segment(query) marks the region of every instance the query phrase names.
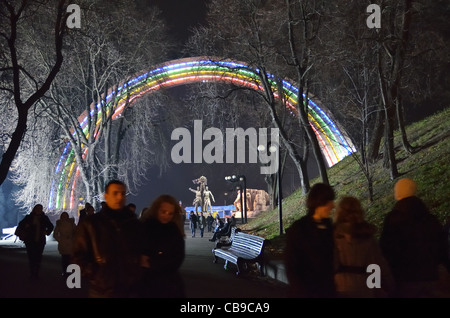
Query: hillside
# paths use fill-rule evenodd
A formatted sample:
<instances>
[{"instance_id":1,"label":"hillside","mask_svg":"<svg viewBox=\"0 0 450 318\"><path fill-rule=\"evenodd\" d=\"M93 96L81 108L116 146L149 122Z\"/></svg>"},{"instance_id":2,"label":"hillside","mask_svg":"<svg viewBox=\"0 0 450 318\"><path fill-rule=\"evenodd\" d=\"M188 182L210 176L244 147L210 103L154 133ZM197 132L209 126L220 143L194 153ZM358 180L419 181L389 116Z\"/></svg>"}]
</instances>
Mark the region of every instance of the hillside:
<instances>
[{"instance_id":1,"label":"hillside","mask_svg":"<svg viewBox=\"0 0 450 318\"><path fill-rule=\"evenodd\" d=\"M396 132L395 141L398 163L398 169L402 177L408 177L414 179L418 185L418 196L422 198L434 215L444 224L446 217L450 217L450 170L448 165L450 161L450 107L443 111L418 122L412 124L407 127L408 138L412 146L416 148L416 152L409 156L403 149L399 135ZM381 229L384 216L394 206L393 188L395 181L390 181L388 172L382 166L382 159L375 163L373 167L374 183L374 199L371 203L368 198L367 182L355 160L349 156L328 170L330 182L337 194L337 200L344 195L351 195L360 199L366 211L366 219ZM281 252L284 242L284 234L279 236L278 208L264 212L241 227L246 231L270 239L273 251ZM304 196L299 189L283 200L283 230L287 228L296 220L305 214ZM317 178L310 181L311 185L321 181Z\"/></svg>"}]
</instances>

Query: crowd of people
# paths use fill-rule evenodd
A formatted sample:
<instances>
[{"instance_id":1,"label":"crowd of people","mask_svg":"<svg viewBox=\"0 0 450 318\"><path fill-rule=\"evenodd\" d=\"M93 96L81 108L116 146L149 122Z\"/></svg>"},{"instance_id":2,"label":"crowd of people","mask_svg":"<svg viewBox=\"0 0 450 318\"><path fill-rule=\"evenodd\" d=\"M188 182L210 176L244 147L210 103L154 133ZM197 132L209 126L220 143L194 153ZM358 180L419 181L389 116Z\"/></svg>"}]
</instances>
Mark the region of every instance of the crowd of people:
<instances>
[{"instance_id":1,"label":"crowd of people","mask_svg":"<svg viewBox=\"0 0 450 318\"><path fill-rule=\"evenodd\" d=\"M191 211L189 214L189 224L191 231L192 239L196 236L197 228L200 232L200 237L204 238L204 233L205 227L209 233L213 232L213 236L209 240L213 242L219 239L223 236L229 236L232 226L236 226L236 221L234 215L225 218L225 223L220 217L218 213L214 218L211 212L209 212L207 217L205 217L203 212L195 212Z\"/></svg>"},{"instance_id":2,"label":"crowd of people","mask_svg":"<svg viewBox=\"0 0 450 318\"><path fill-rule=\"evenodd\" d=\"M294 222L287 232L285 255L285 263L291 297L327 298L338 297L384 297L407 298L441 297L438 285L440 268L446 268L450 273L449 229L441 224L416 194L417 186L415 182L407 177L397 181L394 187L395 205L385 216L379 239L375 237L376 227L365 219L363 209L359 200L351 196L343 196L335 207L335 192L331 186L321 183L315 184L308 193L306 201L307 214ZM330 216L334 208L334 221Z\"/></svg>"},{"instance_id":3,"label":"crowd of people","mask_svg":"<svg viewBox=\"0 0 450 318\"><path fill-rule=\"evenodd\" d=\"M177 200L171 195L161 195L138 217L135 211L137 207L133 204L126 205L126 186L122 181L112 180L105 187L104 201L100 210L96 214L92 205L86 204L79 217L78 224L66 212L62 212L54 227L43 211L42 205L38 204L19 224L16 234L25 244L29 258L31 279L37 279L43 251L46 243L46 237L52 233L58 244L58 250L61 255L62 274L67 276L66 269L69 264L77 264L88 283L88 296L101 298L122 297L181 298L185 296L184 285L179 270L185 256L185 252L183 212Z\"/></svg>"},{"instance_id":4,"label":"crowd of people","mask_svg":"<svg viewBox=\"0 0 450 318\"><path fill-rule=\"evenodd\" d=\"M366 220L361 202L353 196L344 196L335 204L336 194L331 186L321 183L312 186L306 198L307 214L296 221L287 230L284 260L291 296L313 298L358 297L437 297L440 266L445 266L450 273L449 226L443 226L416 194L417 186L413 180L406 178L398 180L394 188L395 204L391 211L385 215L380 237L376 238L377 228ZM89 203L81 210L78 225L66 212L62 212L54 227L43 211L43 207L39 204L20 222L15 234L24 241L29 259L31 279L37 278L47 235L53 234L58 243L63 275L67 275L66 269L69 264L78 264L89 285L89 297L125 297L178 298L185 297L184 284L179 269L185 258L185 242L184 223L186 216L181 204L171 195L161 195L137 217L135 204L126 204L126 185L117 179L106 184L103 205L97 214ZM220 217L191 212L189 216L190 227L194 238L198 227L202 238L205 228L214 234L210 240L214 241L227 234L233 225L234 218L226 218L224 223ZM335 209L334 220L330 216Z\"/></svg>"}]
</instances>

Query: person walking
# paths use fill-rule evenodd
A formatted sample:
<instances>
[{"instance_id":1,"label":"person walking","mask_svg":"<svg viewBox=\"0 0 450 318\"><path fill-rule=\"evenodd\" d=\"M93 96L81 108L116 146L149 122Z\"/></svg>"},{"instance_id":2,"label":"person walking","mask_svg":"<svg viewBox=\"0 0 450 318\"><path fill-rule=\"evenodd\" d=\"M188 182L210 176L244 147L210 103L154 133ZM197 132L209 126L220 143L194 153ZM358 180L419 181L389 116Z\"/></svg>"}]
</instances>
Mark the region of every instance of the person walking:
<instances>
[{"instance_id":1,"label":"person walking","mask_svg":"<svg viewBox=\"0 0 450 318\"><path fill-rule=\"evenodd\" d=\"M317 183L310 188L306 200L307 214L296 221L287 230L286 246L285 250L284 261L290 290L289 293L291 297L328 298L335 296L333 256L334 247L332 222L329 215L334 207L335 194L333 188L327 184Z\"/></svg>"},{"instance_id":2,"label":"person walking","mask_svg":"<svg viewBox=\"0 0 450 318\"><path fill-rule=\"evenodd\" d=\"M203 238L204 234L204 230L206 225L206 219L203 214L203 212L200 212L199 216L198 214L198 229L199 227L201 237Z\"/></svg>"},{"instance_id":3,"label":"person walking","mask_svg":"<svg viewBox=\"0 0 450 318\"><path fill-rule=\"evenodd\" d=\"M336 208L334 219L334 234L335 250L334 254L335 274L334 278L338 297L345 298L364 298L387 297L394 287L394 281L389 266L382 253L378 242L375 237L376 227L364 219L364 212L360 202L357 198L349 196L345 196L339 202ZM370 280L373 285L369 286L367 280L369 279L368 266L372 264L378 265L377 272L381 277L374 277L374 281Z\"/></svg>"},{"instance_id":4,"label":"person walking","mask_svg":"<svg viewBox=\"0 0 450 318\"><path fill-rule=\"evenodd\" d=\"M119 297L124 298L135 297L137 293L137 283L140 278L141 269L140 262L142 251L142 225L136 217L132 215L126 207L126 186L121 180L112 180L105 186L105 204L101 210L80 222L76 229L75 236L73 261L80 266L82 275L87 278L89 283L88 296L98 298L106 298Z\"/></svg>"},{"instance_id":5,"label":"person walking","mask_svg":"<svg viewBox=\"0 0 450 318\"><path fill-rule=\"evenodd\" d=\"M19 223L16 230L16 234L20 239L24 241L29 261L30 279L34 280L39 278L39 272L43 253L46 243L46 237L52 233L54 226L48 217L43 211L43 206L40 204L36 204L33 208L30 214L26 215Z\"/></svg>"},{"instance_id":6,"label":"person walking","mask_svg":"<svg viewBox=\"0 0 450 318\"><path fill-rule=\"evenodd\" d=\"M53 236L58 243L58 251L61 256L61 268L63 277L67 277L67 266L71 263L71 259L73 254L73 243L76 226L74 218L69 218L69 214L66 212L62 212L59 219L56 221L56 225L53 232Z\"/></svg>"},{"instance_id":7,"label":"person walking","mask_svg":"<svg viewBox=\"0 0 450 318\"><path fill-rule=\"evenodd\" d=\"M394 190L394 195L396 202L392 210L385 215L382 231L380 237L380 245L384 255L389 264L396 282L396 289L391 297L408 298L439 297L438 287L439 273L439 265L443 265L450 268L446 249L447 245L443 230L443 226L435 216L431 214L423 201L416 196L417 184L412 179L402 178L395 183Z\"/></svg>"},{"instance_id":8,"label":"person walking","mask_svg":"<svg viewBox=\"0 0 450 318\"><path fill-rule=\"evenodd\" d=\"M176 200L173 196L165 194L158 197L147 210L146 216L142 219L144 231L143 242L143 254L141 265L144 267L139 296L149 298L185 298L184 283L180 274L179 269L183 262L185 257L184 227L182 211Z\"/></svg>"},{"instance_id":9,"label":"person walking","mask_svg":"<svg viewBox=\"0 0 450 318\"><path fill-rule=\"evenodd\" d=\"M214 220L213 216L212 216L211 212L209 212L207 217L206 218L207 227L207 231L210 232L212 231L212 227Z\"/></svg>"},{"instance_id":10,"label":"person walking","mask_svg":"<svg viewBox=\"0 0 450 318\"><path fill-rule=\"evenodd\" d=\"M196 213L195 213L191 211L189 215L190 226L192 238L194 238L196 233L197 226L198 220Z\"/></svg>"}]
</instances>

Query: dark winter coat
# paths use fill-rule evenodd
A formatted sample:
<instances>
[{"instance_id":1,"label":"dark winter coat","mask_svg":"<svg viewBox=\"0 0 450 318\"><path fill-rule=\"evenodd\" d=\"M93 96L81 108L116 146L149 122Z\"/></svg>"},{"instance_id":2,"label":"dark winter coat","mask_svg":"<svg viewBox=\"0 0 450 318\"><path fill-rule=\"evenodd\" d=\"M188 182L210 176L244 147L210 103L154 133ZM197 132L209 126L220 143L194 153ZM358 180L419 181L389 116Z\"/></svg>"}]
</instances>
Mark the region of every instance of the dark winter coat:
<instances>
[{"instance_id":1,"label":"dark winter coat","mask_svg":"<svg viewBox=\"0 0 450 318\"><path fill-rule=\"evenodd\" d=\"M339 297L356 297L360 298L373 297L387 297L394 289L394 281L389 266L382 253L378 242L374 236L376 231L376 227L367 222L353 223L341 222L334 225L335 250L334 256L335 258L335 283L337 292ZM367 267L372 264L379 265L381 282L379 288L369 288L367 281L368 276Z\"/></svg>"},{"instance_id":2,"label":"dark winter coat","mask_svg":"<svg viewBox=\"0 0 450 318\"><path fill-rule=\"evenodd\" d=\"M291 296L295 297L326 298L335 296L333 258L333 248L334 248L332 224L330 219L324 219L320 222L315 221L311 215L307 215L293 223L291 227L287 230L287 236L285 252L285 262L286 272L291 292Z\"/></svg>"},{"instance_id":3,"label":"dark winter coat","mask_svg":"<svg viewBox=\"0 0 450 318\"><path fill-rule=\"evenodd\" d=\"M89 281L89 292L91 297L130 297L134 296L134 290L141 273L140 268L141 242L142 224L125 208L119 211L112 210L108 207L80 222L76 229L75 236L73 261L81 267L82 273Z\"/></svg>"},{"instance_id":4,"label":"dark winter coat","mask_svg":"<svg viewBox=\"0 0 450 318\"><path fill-rule=\"evenodd\" d=\"M175 223L171 222L164 224L153 218L149 218L144 223L143 252L149 259L149 268L145 269L141 284L143 297L158 298L181 298L185 297L183 280L179 273L179 269L183 262L185 257L185 244L183 236Z\"/></svg>"},{"instance_id":5,"label":"dark winter coat","mask_svg":"<svg viewBox=\"0 0 450 318\"><path fill-rule=\"evenodd\" d=\"M46 235L50 235L54 228L54 226L46 214L42 213L38 215L33 212L28 214L19 222L18 226L18 230L16 230L16 235L19 235L21 240L23 240L25 244L30 243L37 243L45 245L46 241Z\"/></svg>"},{"instance_id":6,"label":"dark winter coat","mask_svg":"<svg viewBox=\"0 0 450 318\"><path fill-rule=\"evenodd\" d=\"M393 275L397 282L435 281L439 279L438 267L440 263L446 264L447 260L446 251L446 242L443 233L443 227L436 217L430 214L422 200L417 197L413 196L401 200L396 203L392 211L385 216L384 223L380 239L380 245L384 255L390 265Z\"/></svg>"},{"instance_id":7,"label":"dark winter coat","mask_svg":"<svg viewBox=\"0 0 450 318\"><path fill-rule=\"evenodd\" d=\"M192 229L196 229L197 227L198 218L196 214L193 213L189 215L190 227Z\"/></svg>"},{"instance_id":8,"label":"dark winter coat","mask_svg":"<svg viewBox=\"0 0 450 318\"><path fill-rule=\"evenodd\" d=\"M73 255L73 245L74 237L76 226L73 218L67 218L65 219L61 218L56 221L56 227L55 225L53 236L58 243L58 250L61 255Z\"/></svg>"}]
</instances>

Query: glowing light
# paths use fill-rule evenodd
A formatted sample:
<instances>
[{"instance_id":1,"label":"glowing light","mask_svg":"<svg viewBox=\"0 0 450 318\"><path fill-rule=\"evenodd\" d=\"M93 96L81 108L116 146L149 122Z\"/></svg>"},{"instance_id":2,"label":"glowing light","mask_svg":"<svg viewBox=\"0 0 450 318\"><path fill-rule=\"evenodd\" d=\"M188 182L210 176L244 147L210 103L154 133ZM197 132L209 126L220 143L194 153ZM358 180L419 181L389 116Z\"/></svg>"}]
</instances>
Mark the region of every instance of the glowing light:
<instances>
[{"instance_id":1,"label":"glowing light","mask_svg":"<svg viewBox=\"0 0 450 318\"><path fill-rule=\"evenodd\" d=\"M111 104L116 106L112 118L114 119L121 115L125 106L134 102L138 98L155 90L199 82L226 82L251 88L251 89L265 91L258 75L259 70L235 61L211 60L196 57L171 61L156 67L150 71L140 74L111 90L104 100L91 106L90 117L97 111L98 118L94 132L97 133L102 121L101 113L102 105L106 105L107 112L111 111ZM345 138L324 110L317 105L312 99L308 97L308 118L321 146L325 158L331 167L355 150L349 139ZM74 208L76 181L79 177L79 171L74 152L68 142L55 168L55 177L52 182L49 200L49 209ZM297 87L285 80L282 83L283 93L286 98L286 106L293 115L297 114L296 104L299 92ZM82 132L87 136L89 115L85 112L80 116L81 120L79 124ZM276 98L280 95L273 75L268 74L269 82ZM83 158L87 154L87 149L83 148ZM76 137L76 131L72 135Z\"/></svg>"}]
</instances>

